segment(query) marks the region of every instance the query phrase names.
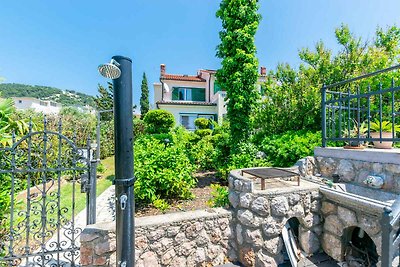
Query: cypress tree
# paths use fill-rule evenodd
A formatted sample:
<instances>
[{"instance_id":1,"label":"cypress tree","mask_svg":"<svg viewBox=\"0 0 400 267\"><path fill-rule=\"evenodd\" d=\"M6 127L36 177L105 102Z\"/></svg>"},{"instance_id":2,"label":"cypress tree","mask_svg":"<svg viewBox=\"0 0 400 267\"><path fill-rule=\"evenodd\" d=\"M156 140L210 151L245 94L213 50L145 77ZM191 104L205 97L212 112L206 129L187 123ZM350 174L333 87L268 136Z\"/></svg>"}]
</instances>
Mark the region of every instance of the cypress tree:
<instances>
[{"instance_id":1,"label":"cypress tree","mask_svg":"<svg viewBox=\"0 0 400 267\"><path fill-rule=\"evenodd\" d=\"M251 131L251 116L259 98L259 94L256 90L256 84L258 76L258 61L256 57L256 49L254 39L261 17L258 13L258 0L222 0L216 16L221 19L223 28L219 33L221 41L217 48L217 56L222 59L221 68L216 75L218 83L227 93L227 117L230 123L230 135L233 151L234 153L239 143L246 140L249 136Z\"/></svg>"},{"instance_id":2,"label":"cypress tree","mask_svg":"<svg viewBox=\"0 0 400 267\"><path fill-rule=\"evenodd\" d=\"M95 101L96 107L98 111L108 110L112 110L113 108L113 86L111 82L107 82L107 87L101 86L103 85L98 84L98 91L99 95L96 96ZM113 116L113 112L105 112L101 114L102 118L102 120L111 120Z\"/></svg>"},{"instance_id":3,"label":"cypress tree","mask_svg":"<svg viewBox=\"0 0 400 267\"><path fill-rule=\"evenodd\" d=\"M149 110L149 91L148 87L147 78L145 73L144 71L141 86L141 92L140 105L141 115L141 119L143 119L146 114Z\"/></svg>"}]
</instances>

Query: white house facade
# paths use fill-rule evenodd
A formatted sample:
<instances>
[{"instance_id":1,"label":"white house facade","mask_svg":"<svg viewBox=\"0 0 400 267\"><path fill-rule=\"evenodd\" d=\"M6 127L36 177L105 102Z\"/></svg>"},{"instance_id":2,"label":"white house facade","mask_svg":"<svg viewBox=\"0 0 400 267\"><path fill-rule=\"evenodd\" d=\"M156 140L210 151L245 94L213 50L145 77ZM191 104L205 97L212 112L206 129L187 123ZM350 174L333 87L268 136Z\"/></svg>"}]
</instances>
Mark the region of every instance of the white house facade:
<instances>
[{"instance_id":1,"label":"white house facade","mask_svg":"<svg viewBox=\"0 0 400 267\"><path fill-rule=\"evenodd\" d=\"M195 130L194 120L198 118L210 118L221 123L227 112L226 107L226 92L222 91L215 78L216 70L199 70L196 75L167 74L165 64L160 64L160 82L153 83L154 89L154 98L155 108L167 110L171 112L174 116L177 124L181 125L190 130ZM265 77L266 73L266 69L261 66L260 78Z\"/></svg>"}]
</instances>

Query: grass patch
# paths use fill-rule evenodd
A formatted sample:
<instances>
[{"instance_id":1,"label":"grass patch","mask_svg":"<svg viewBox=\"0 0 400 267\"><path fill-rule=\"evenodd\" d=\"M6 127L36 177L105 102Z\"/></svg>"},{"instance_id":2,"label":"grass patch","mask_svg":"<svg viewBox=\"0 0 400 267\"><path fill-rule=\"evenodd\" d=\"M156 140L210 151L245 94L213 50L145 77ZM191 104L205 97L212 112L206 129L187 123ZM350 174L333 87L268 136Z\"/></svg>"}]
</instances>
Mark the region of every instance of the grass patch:
<instances>
[{"instance_id":1,"label":"grass patch","mask_svg":"<svg viewBox=\"0 0 400 267\"><path fill-rule=\"evenodd\" d=\"M86 206L86 193L81 193L81 187L80 183L76 182L75 183L71 182L64 181L61 183L60 196L60 208L68 208L67 212L63 213L63 216L67 218L71 218L73 201L75 199L74 215L76 215L83 210ZM97 190L96 195L98 196L103 193L106 189L112 185L112 181L114 177L114 157L110 157L103 160L102 163L106 169L104 173L98 173L97 184ZM17 210L26 210L26 196L19 196L18 198L20 202L16 206ZM57 190L58 189L54 188L51 193L47 193L47 199L56 203L57 201L56 194ZM49 218L54 218L55 220L58 214L55 213L48 214ZM32 214L33 221L41 216L38 214ZM33 200L33 202L41 202L41 198L39 195L39 199ZM38 186L41 188L41 185ZM75 194L75 197L72 195Z\"/></svg>"},{"instance_id":2,"label":"grass patch","mask_svg":"<svg viewBox=\"0 0 400 267\"><path fill-rule=\"evenodd\" d=\"M97 177L97 189L96 195L98 196L103 193L106 189L112 185L112 181L114 178L115 169L114 162L114 156L105 159L101 161L106 169L104 173L98 173L101 177ZM72 200L73 184L69 183L61 187L61 207L72 207ZM86 206L86 193L81 193L79 184L76 185L75 206L75 215L82 211Z\"/></svg>"}]
</instances>

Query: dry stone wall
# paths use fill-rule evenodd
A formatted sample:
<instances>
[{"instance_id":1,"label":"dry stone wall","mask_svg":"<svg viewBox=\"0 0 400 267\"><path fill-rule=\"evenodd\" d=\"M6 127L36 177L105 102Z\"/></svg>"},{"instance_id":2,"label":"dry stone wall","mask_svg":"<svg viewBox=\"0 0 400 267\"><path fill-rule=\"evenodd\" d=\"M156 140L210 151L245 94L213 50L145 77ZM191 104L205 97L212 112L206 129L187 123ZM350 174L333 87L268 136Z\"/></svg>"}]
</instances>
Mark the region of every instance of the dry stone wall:
<instances>
[{"instance_id":1,"label":"dry stone wall","mask_svg":"<svg viewBox=\"0 0 400 267\"><path fill-rule=\"evenodd\" d=\"M136 266L141 267L174 266L172 267L214 266L222 264L227 260L227 256L231 255L231 259L237 256L230 254L234 251L230 248L229 239L232 236L231 231L231 219L232 215L230 211L223 209L211 209L206 211L196 211L145 217L136 219L135 240L135 252ZM117 266L115 256L116 245L115 244L115 230L114 223L110 222L88 226L81 235L81 266Z\"/></svg>"},{"instance_id":2,"label":"dry stone wall","mask_svg":"<svg viewBox=\"0 0 400 267\"><path fill-rule=\"evenodd\" d=\"M294 217L298 219L300 223L299 230L299 238L302 249L308 254L312 254L320 250L320 238L322 231L322 221L319 214L321 205L321 196L317 186L308 188L296 187L293 190L284 192L254 190L253 181L245 178L239 174L239 171L234 171L230 173L229 182L229 199L233 209L233 215L232 222L235 227L233 228L234 234L232 246L235 251L232 255L238 255L237 260L247 267L255 266L260 267L266 266L273 267L283 262L283 253L282 255L283 241L281 235L283 227L289 219Z\"/></svg>"},{"instance_id":3,"label":"dry stone wall","mask_svg":"<svg viewBox=\"0 0 400 267\"><path fill-rule=\"evenodd\" d=\"M344 260L345 247L351 239L351 231L356 227L358 227L365 231L375 243L377 252L380 256L381 252L381 227L379 221L379 217L361 212L338 204L325 199L324 199L322 203L321 213L324 219L323 232L321 241L323 250L334 259L340 261Z\"/></svg>"},{"instance_id":4,"label":"dry stone wall","mask_svg":"<svg viewBox=\"0 0 400 267\"><path fill-rule=\"evenodd\" d=\"M338 174L342 182L348 183L346 182L356 183L365 186L364 182L370 174L382 177L385 181L382 189L388 191L400 194L400 151L395 149L380 151L368 149L357 151L349 151L344 149L332 148L317 148L315 151L315 157L314 164L310 164L310 166L314 166L314 170L312 172L321 174L323 177L332 178L333 174Z\"/></svg>"}]
</instances>

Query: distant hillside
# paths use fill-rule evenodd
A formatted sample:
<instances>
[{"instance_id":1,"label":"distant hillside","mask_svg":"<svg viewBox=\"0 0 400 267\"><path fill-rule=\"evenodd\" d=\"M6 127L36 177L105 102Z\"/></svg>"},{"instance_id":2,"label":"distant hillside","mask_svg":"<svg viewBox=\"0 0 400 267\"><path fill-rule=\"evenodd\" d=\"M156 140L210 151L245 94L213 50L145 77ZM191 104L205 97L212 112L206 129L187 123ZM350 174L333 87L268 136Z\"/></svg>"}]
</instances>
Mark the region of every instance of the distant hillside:
<instances>
[{"instance_id":1,"label":"distant hillside","mask_svg":"<svg viewBox=\"0 0 400 267\"><path fill-rule=\"evenodd\" d=\"M22 84L10 83L0 83L0 91L1 97L7 98L10 97L32 97L45 100L51 100L61 104L64 106L69 106L78 105L80 106L89 105L93 107L95 106L94 97L78 92L72 90L68 90L64 91L60 89L52 87L34 85L36 86Z\"/></svg>"}]
</instances>

